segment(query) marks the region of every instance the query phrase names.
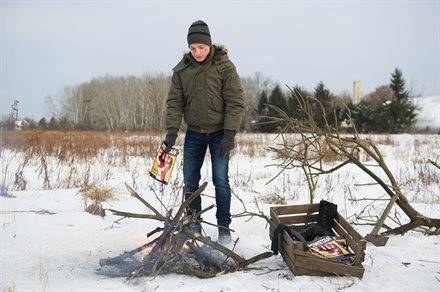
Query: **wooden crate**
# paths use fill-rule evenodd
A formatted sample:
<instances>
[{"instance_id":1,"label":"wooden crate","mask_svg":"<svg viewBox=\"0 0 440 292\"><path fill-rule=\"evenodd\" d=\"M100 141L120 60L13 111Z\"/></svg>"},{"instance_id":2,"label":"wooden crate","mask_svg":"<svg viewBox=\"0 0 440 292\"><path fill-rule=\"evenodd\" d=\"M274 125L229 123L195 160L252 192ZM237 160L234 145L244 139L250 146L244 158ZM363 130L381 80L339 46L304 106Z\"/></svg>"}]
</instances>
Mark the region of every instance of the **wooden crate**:
<instances>
[{"instance_id":1,"label":"wooden crate","mask_svg":"<svg viewBox=\"0 0 440 292\"><path fill-rule=\"evenodd\" d=\"M344 238L356 255L355 260L353 265L348 265L331 261L330 259L322 258L307 251L307 247L301 242L294 239L285 231L279 235L279 251L284 260L295 275L337 276L344 276L348 275L361 278L364 273L363 263L365 255L366 242L358 232L338 213L338 217L334 223L334 231L336 235ZM272 238L273 233L278 224L282 223L289 226L303 226L309 223L316 222L318 217L319 204L306 204L304 205L294 205L274 207L270 207L270 238Z\"/></svg>"}]
</instances>

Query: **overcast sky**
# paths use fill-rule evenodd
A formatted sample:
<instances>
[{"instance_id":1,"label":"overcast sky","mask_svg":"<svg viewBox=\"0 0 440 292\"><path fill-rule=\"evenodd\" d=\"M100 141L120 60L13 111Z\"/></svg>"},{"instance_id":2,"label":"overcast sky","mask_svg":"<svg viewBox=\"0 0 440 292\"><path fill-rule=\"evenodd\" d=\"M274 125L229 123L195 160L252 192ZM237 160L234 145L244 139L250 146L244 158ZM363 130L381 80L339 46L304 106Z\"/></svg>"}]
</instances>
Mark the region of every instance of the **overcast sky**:
<instances>
[{"instance_id":1,"label":"overcast sky","mask_svg":"<svg viewBox=\"0 0 440 292\"><path fill-rule=\"evenodd\" d=\"M9 113L13 99L19 98L21 115L36 118L49 114L44 100L46 96L59 94L64 87L77 85L103 75L139 75L156 72L171 73L171 69L180 59L187 46L186 36L189 25L196 20L201 19L207 22L210 28L213 42L226 45L240 75L245 76L261 71L283 85L299 84L312 90L321 79L332 92L352 91L353 80L362 80L362 93L367 93L378 86L389 82L390 74L396 66L401 68L408 83L424 96L440 95L440 23L440 1L184 1L1 1L1 115Z\"/></svg>"}]
</instances>

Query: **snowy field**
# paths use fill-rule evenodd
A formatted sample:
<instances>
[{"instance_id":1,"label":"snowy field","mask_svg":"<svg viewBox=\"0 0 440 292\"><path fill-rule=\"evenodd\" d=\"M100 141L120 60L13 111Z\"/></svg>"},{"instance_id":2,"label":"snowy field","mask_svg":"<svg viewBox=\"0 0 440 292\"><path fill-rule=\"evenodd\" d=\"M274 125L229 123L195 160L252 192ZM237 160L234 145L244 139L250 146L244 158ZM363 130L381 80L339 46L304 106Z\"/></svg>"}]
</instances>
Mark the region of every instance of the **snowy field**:
<instances>
[{"instance_id":1,"label":"snowy field","mask_svg":"<svg viewBox=\"0 0 440 292\"><path fill-rule=\"evenodd\" d=\"M145 208L124 189L124 182L130 185L159 210L164 210L157 197L168 207L179 205L182 180L181 154L173 174L172 184L163 187L147 175L153 157L124 155L112 148L101 151L92 158L61 163L54 157L35 156L28 161L22 151L2 148L1 153L2 168L1 181L9 190L0 197L1 209L1 275L0 288L4 291L337 291L440 291L440 236L427 236L415 230L401 236L391 236L385 247L376 247L368 242L364 264L365 271L364 278L294 276L279 255L261 261L242 271L220 275L210 279L201 279L173 274L139 278L128 281L124 278L111 278L96 274L100 259L119 255L125 250L130 250L147 242L146 234L159 225L154 221L143 219L125 219L118 222L119 217L107 213L104 218L84 212L86 202L78 187L86 180L112 189L115 198L103 203L103 207L133 212L146 212ZM303 204L309 202L307 184L299 170L287 170L270 183L266 184L279 170L269 165L278 162L266 147L275 145L275 135L251 134L238 134L238 146L230 162L230 181L233 192L245 202L249 210L256 211L255 198L262 212L269 215L269 207L276 203ZM440 135L402 135L374 135L368 136L376 142L390 168L413 207L424 215L440 218L440 171L426 161L430 159L439 162ZM352 164L319 179L315 202L322 198L336 203L341 214L351 221L364 209L371 216L379 216L387 201L378 201L365 209L369 201L355 200L365 198L388 198L382 189L373 185L362 185L373 181ZM247 258L270 249L269 232L263 219L254 218L246 223L247 218L235 218L231 226L234 239L239 238L235 251ZM202 181L209 181L203 200L204 207L214 203L209 154L202 169ZM243 211L240 201L233 195L231 213L237 214ZM391 216L407 223L404 214L398 209L392 209ZM373 228L368 225L355 225L356 229L364 236ZM216 228L206 225L203 231L216 240ZM215 208L203 216L206 221L215 222ZM161 136L153 139L154 148L159 146ZM367 157L361 153L361 161L369 164ZM179 135L178 148L182 149L182 135ZM396 224L391 220L386 220L388 225ZM19 171L21 180L16 180Z\"/></svg>"}]
</instances>

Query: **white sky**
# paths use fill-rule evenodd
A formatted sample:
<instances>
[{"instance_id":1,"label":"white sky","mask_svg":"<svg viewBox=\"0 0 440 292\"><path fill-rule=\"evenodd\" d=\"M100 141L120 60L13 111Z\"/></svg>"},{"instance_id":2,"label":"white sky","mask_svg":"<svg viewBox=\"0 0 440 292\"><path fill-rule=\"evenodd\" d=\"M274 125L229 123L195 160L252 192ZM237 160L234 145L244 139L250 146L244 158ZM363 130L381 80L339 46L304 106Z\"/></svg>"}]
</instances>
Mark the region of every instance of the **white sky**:
<instances>
[{"instance_id":1,"label":"white sky","mask_svg":"<svg viewBox=\"0 0 440 292\"><path fill-rule=\"evenodd\" d=\"M352 91L352 80L362 80L362 92L367 93L378 86L389 82L390 74L396 66L401 68L408 83L424 96L440 95L440 21L440 1L155 1L1 1L1 115L8 114L14 98L19 98L21 115L36 118L49 114L44 100L47 95L56 95L66 86L78 85L95 77L106 75L139 75L156 72L171 73L171 69L180 59L186 48L186 36L188 27L193 21L201 19L207 22L210 28L213 42L226 45L241 76L251 75L256 71L261 71L280 83L290 85L299 84L311 90L321 79L333 92Z\"/></svg>"}]
</instances>

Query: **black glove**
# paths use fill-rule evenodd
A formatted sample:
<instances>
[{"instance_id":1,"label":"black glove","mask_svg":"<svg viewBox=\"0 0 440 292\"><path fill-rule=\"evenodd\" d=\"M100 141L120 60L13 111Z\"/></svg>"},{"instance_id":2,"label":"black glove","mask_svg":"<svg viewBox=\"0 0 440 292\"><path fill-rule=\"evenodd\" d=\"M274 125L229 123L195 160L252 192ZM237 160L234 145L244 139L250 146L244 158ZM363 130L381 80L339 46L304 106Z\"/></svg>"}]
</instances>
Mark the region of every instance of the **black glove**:
<instances>
[{"instance_id":1,"label":"black glove","mask_svg":"<svg viewBox=\"0 0 440 292\"><path fill-rule=\"evenodd\" d=\"M177 135L178 129L174 128L168 128L167 131L165 138L165 140L163 141L166 146L165 152L169 152L174 145L177 138Z\"/></svg>"},{"instance_id":2,"label":"black glove","mask_svg":"<svg viewBox=\"0 0 440 292\"><path fill-rule=\"evenodd\" d=\"M224 131L224 135L221 141L220 146L220 155L224 156L230 153L231 150L234 149L235 145L234 138L235 140L236 131L232 130L229 130L225 129Z\"/></svg>"}]
</instances>

